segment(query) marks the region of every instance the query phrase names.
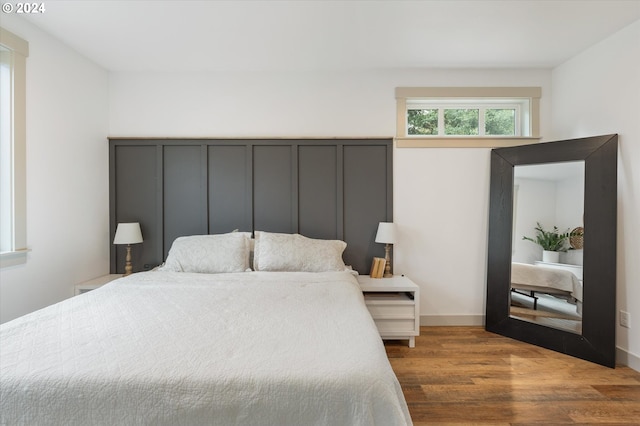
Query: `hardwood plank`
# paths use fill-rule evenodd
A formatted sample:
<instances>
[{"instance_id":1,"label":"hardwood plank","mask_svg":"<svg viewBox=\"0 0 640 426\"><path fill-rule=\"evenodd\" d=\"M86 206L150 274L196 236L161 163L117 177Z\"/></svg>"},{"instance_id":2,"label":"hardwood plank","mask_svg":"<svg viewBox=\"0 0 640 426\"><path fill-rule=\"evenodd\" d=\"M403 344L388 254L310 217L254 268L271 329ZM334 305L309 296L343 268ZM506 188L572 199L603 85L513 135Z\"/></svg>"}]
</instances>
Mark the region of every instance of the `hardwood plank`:
<instances>
[{"instance_id":1,"label":"hardwood plank","mask_svg":"<svg viewBox=\"0 0 640 426\"><path fill-rule=\"evenodd\" d=\"M608 401L597 404L581 403L576 403L570 411L569 416L577 423L593 423L597 421L604 423L616 423L623 424L627 423L636 425L640 424L640 402L636 400L632 402L625 401L621 402L617 401Z\"/></svg>"},{"instance_id":2,"label":"hardwood plank","mask_svg":"<svg viewBox=\"0 0 640 426\"><path fill-rule=\"evenodd\" d=\"M640 373L622 365L612 369L488 332L479 327L422 327L414 348L408 348L405 342L386 341L385 346L391 364L401 384L415 425L506 425L521 426L533 424L599 424L640 425Z\"/></svg>"},{"instance_id":3,"label":"hardwood plank","mask_svg":"<svg viewBox=\"0 0 640 426\"><path fill-rule=\"evenodd\" d=\"M594 385L593 388L604 395L608 398L612 400L640 401L640 385Z\"/></svg>"},{"instance_id":4,"label":"hardwood plank","mask_svg":"<svg viewBox=\"0 0 640 426\"><path fill-rule=\"evenodd\" d=\"M431 403L417 403L409 404L411 415L418 421L427 422L431 421L442 422L481 422L493 424L500 423L524 422L550 424L570 423L574 420L568 415L567 410L556 404L546 406L540 403L531 403L522 402L518 403L466 403L462 404L456 403L449 404Z\"/></svg>"},{"instance_id":5,"label":"hardwood plank","mask_svg":"<svg viewBox=\"0 0 640 426\"><path fill-rule=\"evenodd\" d=\"M486 394L477 392L477 385L448 385L444 386L430 385L420 386L430 402L499 402L504 401L508 402L557 401L570 401L581 400L600 401L607 400L607 397L592 388L579 385L554 385L550 386L545 384L544 388L528 384L507 386L501 385L487 385L483 387Z\"/></svg>"}]
</instances>

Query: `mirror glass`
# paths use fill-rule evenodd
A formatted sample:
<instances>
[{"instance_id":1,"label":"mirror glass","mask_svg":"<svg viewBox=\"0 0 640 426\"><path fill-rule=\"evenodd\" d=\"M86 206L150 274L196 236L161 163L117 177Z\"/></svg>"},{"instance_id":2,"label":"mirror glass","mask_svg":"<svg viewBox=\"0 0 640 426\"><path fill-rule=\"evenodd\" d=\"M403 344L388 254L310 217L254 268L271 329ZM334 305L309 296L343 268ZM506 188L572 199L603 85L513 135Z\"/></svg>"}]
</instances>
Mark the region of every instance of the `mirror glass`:
<instances>
[{"instance_id":1,"label":"mirror glass","mask_svg":"<svg viewBox=\"0 0 640 426\"><path fill-rule=\"evenodd\" d=\"M583 281L583 254L584 172L584 161L529 165L518 165L514 167L513 208L513 229L510 304L510 317L582 335Z\"/></svg>"}]
</instances>

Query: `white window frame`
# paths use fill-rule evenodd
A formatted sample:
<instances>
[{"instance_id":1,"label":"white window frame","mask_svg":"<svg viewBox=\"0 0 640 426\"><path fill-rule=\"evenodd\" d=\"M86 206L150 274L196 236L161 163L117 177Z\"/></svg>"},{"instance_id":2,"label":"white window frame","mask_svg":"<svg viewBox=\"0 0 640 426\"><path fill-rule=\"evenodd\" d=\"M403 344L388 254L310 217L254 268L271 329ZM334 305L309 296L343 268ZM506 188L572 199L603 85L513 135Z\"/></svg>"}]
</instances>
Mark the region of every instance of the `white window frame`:
<instances>
[{"instance_id":1,"label":"white window frame","mask_svg":"<svg viewBox=\"0 0 640 426\"><path fill-rule=\"evenodd\" d=\"M539 141L541 138L539 132L539 109L541 93L541 87L396 87L397 119L395 143L398 148L412 147L449 147L453 148L470 147L486 147L490 148L521 145ZM514 105L520 111L516 115L516 135L512 136L492 135L484 135L484 113L479 114L479 134L467 136L444 135L444 108L451 109L457 108L466 109L513 108ZM408 109L420 109L415 106L426 106L422 109L439 109L438 135L408 135L408 126L407 113Z\"/></svg>"},{"instance_id":2,"label":"white window frame","mask_svg":"<svg viewBox=\"0 0 640 426\"><path fill-rule=\"evenodd\" d=\"M522 115L528 116L529 103L523 100L497 99L488 100L482 99L471 99L461 103L459 100L443 99L433 99L429 100L406 100L406 106L407 114L409 110L438 110L438 135L409 135L409 129L408 120L405 120L405 131L408 138L433 137L458 137L462 135L445 135L444 111L450 109L479 109L478 135L474 137L490 136L505 137L500 135L486 135L485 123L486 117L486 110L491 109L508 109L515 110L515 134L505 136L512 137L528 136L529 129L523 126L523 122L528 124L528 120L522 120Z\"/></svg>"},{"instance_id":3,"label":"white window frame","mask_svg":"<svg viewBox=\"0 0 640 426\"><path fill-rule=\"evenodd\" d=\"M13 203L12 208L12 244L9 250L0 253L0 268L25 263L27 257L26 194L26 59L29 53L29 46L26 41L14 34L0 27L0 45L10 51L10 55L12 83L11 102L12 106L10 123L12 168L11 173L13 191L12 196Z\"/></svg>"}]
</instances>

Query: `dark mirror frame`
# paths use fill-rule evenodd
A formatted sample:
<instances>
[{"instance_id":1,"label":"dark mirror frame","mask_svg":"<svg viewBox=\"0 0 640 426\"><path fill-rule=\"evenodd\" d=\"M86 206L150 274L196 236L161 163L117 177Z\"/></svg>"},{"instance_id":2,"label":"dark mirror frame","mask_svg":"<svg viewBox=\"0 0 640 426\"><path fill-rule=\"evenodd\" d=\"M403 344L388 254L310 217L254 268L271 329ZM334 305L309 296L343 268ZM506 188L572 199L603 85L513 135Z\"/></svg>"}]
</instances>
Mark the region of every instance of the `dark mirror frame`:
<instances>
[{"instance_id":1,"label":"dark mirror frame","mask_svg":"<svg viewBox=\"0 0 640 426\"><path fill-rule=\"evenodd\" d=\"M486 330L613 368L615 364L616 276L617 188L617 134L607 135L513 147L493 149L491 153L490 197L487 280ZM514 166L575 161L585 161L583 284L583 323L581 335L517 319L510 317L510 285L512 237Z\"/></svg>"}]
</instances>

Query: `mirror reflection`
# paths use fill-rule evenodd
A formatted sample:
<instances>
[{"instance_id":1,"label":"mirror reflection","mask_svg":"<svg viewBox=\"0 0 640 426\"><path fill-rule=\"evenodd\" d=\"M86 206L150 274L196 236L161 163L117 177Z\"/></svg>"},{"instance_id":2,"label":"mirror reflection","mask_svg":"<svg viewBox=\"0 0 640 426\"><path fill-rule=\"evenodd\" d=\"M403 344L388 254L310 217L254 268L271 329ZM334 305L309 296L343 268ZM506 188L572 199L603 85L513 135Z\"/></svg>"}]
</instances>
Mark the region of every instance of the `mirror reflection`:
<instances>
[{"instance_id":1,"label":"mirror reflection","mask_svg":"<svg viewBox=\"0 0 640 426\"><path fill-rule=\"evenodd\" d=\"M583 234L584 190L584 180L585 170L584 161L528 165L514 166L513 228L510 306L510 317L578 334L582 334L583 277L582 273L584 238Z\"/></svg>"}]
</instances>

